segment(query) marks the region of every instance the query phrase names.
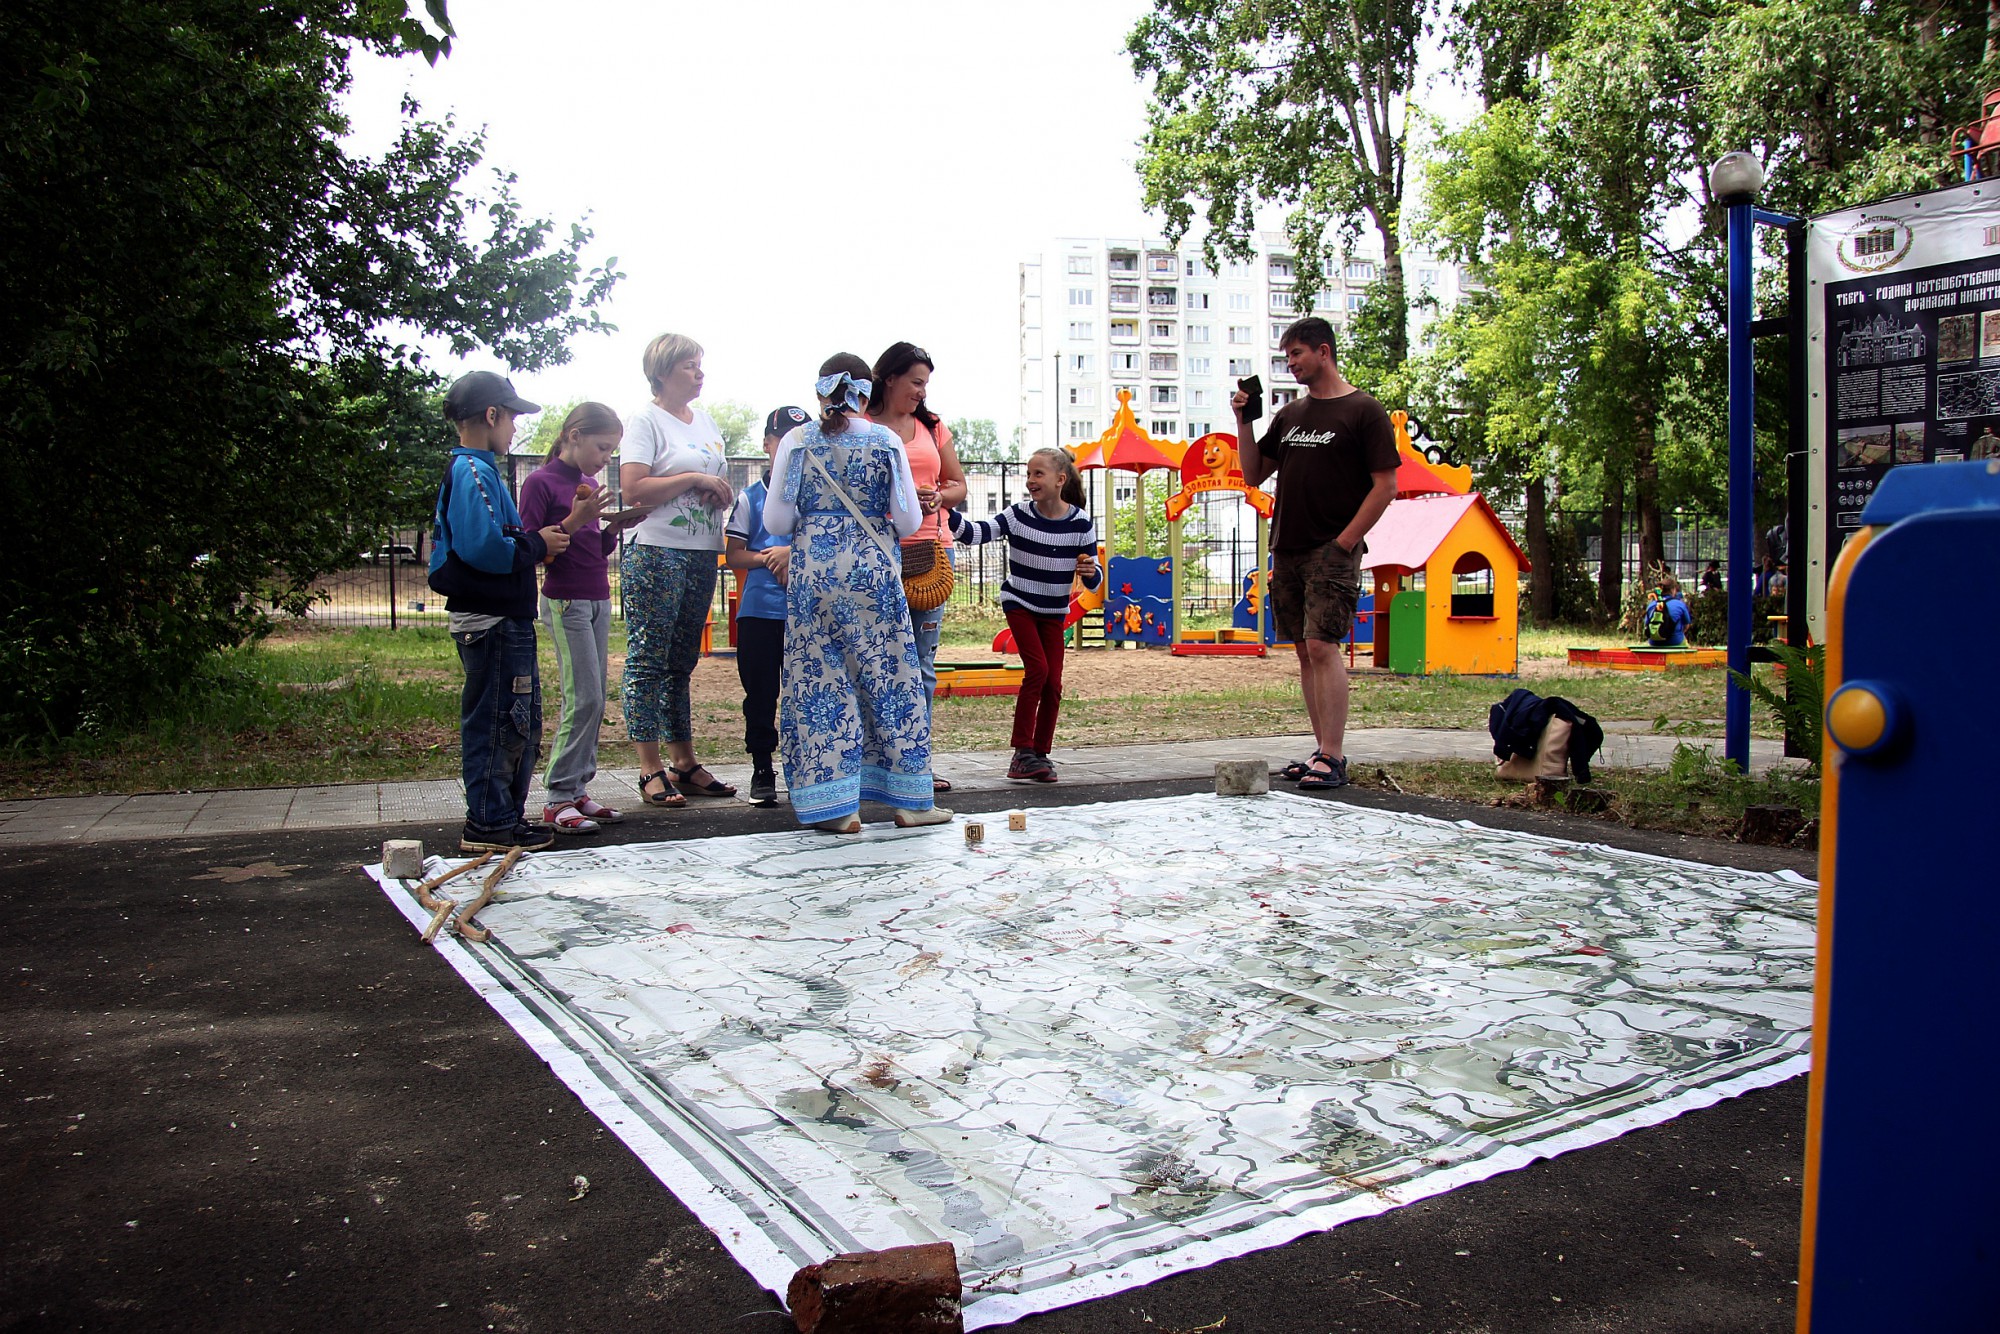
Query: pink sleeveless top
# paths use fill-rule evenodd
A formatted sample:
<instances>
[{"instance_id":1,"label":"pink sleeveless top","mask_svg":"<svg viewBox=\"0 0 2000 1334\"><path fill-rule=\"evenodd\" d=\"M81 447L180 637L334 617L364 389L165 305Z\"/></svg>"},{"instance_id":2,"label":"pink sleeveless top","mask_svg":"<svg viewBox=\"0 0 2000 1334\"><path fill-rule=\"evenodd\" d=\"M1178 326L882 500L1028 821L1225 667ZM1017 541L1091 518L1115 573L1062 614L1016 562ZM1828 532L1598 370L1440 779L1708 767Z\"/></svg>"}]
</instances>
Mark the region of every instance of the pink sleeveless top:
<instances>
[{"instance_id":1,"label":"pink sleeveless top","mask_svg":"<svg viewBox=\"0 0 2000 1334\"><path fill-rule=\"evenodd\" d=\"M918 421L913 439L904 443L906 457L916 488L936 488L939 484L942 460L940 443L949 444L952 438L949 428L941 422L936 429L936 437ZM940 509L927 516L917 532L905 540L905 544L933 541L950 541L944 511Z\"/></svg>"}]
</instances>

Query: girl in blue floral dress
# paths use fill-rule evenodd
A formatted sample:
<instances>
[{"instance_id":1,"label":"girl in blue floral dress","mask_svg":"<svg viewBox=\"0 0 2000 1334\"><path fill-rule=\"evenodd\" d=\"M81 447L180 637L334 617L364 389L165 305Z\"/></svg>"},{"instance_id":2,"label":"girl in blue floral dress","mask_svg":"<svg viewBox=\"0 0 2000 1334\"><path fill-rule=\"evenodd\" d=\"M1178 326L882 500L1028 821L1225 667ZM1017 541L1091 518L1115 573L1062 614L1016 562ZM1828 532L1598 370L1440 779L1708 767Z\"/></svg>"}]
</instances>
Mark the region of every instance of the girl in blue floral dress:
<instances>
[{"instance_id":1,"label":"girl in blue floral dress","mask_svg":"<svg viewBox=\"0 0 2000 1334\"><path fill-rule=\"evenodd\" d=\"M859 832L859 802L870 799L894 807L898 826L944 823L952 813L934 805L928 725L921 673L901 580L898 542L916 531L924 518L899 437L860 418L870 388L868 363L843 353L824 364L816 387L823 410L819 420L789 432L774 457L763 522L770 533L794 536L787 592L787 630L782 680L781 749L791 804L801 822L834 833Z\"/></svg>"}]
</instances>

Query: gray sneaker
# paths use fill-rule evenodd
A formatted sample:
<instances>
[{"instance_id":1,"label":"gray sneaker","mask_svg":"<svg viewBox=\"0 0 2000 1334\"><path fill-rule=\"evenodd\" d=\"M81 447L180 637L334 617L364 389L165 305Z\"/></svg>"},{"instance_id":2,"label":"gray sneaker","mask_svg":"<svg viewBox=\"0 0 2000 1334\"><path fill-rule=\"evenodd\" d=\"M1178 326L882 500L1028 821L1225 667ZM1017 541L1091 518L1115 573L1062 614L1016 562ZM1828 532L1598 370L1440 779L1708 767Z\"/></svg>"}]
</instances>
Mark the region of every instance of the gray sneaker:
<instances>
[{"instance_id":1,"label":"gray sneaker","mask_svg":"<svg viewBox=\"0 0 2000 1334\"><path fill-rule=\"evenodd\" d=\"M750 783L748 797L750 804L761 807L774 806L777 801L776 783L774 771L769 769L761 769L754 772Z\"/></svg>"}]
</instances>

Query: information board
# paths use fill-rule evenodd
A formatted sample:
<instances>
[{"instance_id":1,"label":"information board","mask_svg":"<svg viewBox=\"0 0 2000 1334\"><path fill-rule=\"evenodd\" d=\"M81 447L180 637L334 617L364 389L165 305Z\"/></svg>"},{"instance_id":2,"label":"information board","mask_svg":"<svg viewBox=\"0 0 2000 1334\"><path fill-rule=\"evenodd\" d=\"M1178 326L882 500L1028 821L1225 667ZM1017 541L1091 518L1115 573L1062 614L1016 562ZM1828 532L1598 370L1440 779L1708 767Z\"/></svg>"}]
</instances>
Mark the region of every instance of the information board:
<instances>
[{"instance_id":1,"label":"information board","mask_svg":"<svg viewBox=\"0 0 2000 1334\"><path fill-rule=\"evenodd\" d=\"M2000 181L1986 181L1849 209L1808 219L1808 369L1809 527L1804 548L1809 568L1788 573L1807 578L1809 623L1815 639L1824 642L1825 587L1831 562L1859 524L1865 501L1891 468L1942 461L2000 457Z\"/></svg>"}]
</instances>

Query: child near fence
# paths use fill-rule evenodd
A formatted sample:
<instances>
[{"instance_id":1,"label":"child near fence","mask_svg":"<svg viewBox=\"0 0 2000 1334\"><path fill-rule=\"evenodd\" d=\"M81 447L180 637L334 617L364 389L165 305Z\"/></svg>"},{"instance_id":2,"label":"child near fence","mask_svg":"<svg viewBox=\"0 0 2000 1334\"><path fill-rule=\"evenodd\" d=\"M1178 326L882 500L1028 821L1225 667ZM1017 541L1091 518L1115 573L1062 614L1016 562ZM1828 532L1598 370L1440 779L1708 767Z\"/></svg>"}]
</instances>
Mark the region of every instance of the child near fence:
<instances>
[{"instance_id":1,"label":"child near fence","mask_svg":"<svg viewBox=\"0 0 2000 1334\"><path fill-rule=\"evenodd\" d=\"M560 527L570 538L569 546L548 565L542 585L541 618L550 630L562 685L562 713L551 748L543 821L566 835L590 834L623 818L620 812L591 798L587 787L596 774L599 733L606 706L606 671L611 608L607 558L616 549L617 533L643 516L636 508L607 524L599 522L608 494L598 477L618 448L624 427L615 411L601 403L583 402L568 413L546 462L522 482L520 508L526 528Z\"/></svg>"},{"instance_id":2,"label":"child near fence","mask_svg":"<svg viewBox=\"0 0 2000 1334\"><path fill-rule=\"evenodd\" d=\"M1057 774L1050 756L1060 706L1065 632L1073 581L1080 577L1086 588L1099 588L1103 577L1097 563L1097 536L1077 466L1064 451L1051 448L1035 451L1026 465L1027 498L985 521L970 520L954 509L949 520L956 541L974 546L1003 537L1008 543L1008 568L998 597L1025 666L1010 739L1015 750L1006 777L1020 781L1056 782Z\"/></svg>"}]
</instances>

